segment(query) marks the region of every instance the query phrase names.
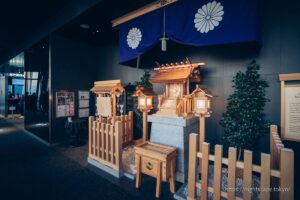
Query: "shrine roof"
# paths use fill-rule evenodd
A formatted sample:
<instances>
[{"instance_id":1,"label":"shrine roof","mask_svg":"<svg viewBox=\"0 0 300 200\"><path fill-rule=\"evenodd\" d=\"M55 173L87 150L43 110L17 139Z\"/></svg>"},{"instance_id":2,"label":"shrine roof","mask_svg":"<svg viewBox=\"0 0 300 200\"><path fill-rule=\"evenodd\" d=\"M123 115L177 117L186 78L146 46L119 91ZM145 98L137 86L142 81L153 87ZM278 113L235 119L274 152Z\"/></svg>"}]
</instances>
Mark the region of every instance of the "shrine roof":
<instances>
[{"instance_id":1,"label":"shrine roof","mask_svg":"<svg viewBox=\"0 0 300 200\"><path fill-rule=\"evenodd\" d=\"M208 97L212 98L213 96L206 91L204 90L199 87L197 87L190 95L190 96L194 96L200 93L201 93Z\"/></svg>"},{"instance_id":2,"label":"shrine roof","mask_svg":"<svg viewBox=\"0 0 300 200\"><path fill-rule=\"evenodd\" d=\"M124 92L124 88L122 87L121 82L120 80L111 80L109 81L100 81L94 82L94 87L90 90L93 92L99 94L112 94L118 92L120 93Z\"/></svg>"},{"instance_id":3,"label":"shrine roof","mask_svg":"<svg viewBox=\"0 0 300 200\"><path fill-rule=\"evenodd\" d=\"M138 96L142 95L147 96L154 96L156 95L154 91L153 92L153 88L145 87L137 87L136 90L132 95L133 96Z\"/></svg>"},{"instance_id":4,"label":"shrine roof","mask_svg":"<svg viewBox=\"0 0 300 200\"><path fill-rule=\"evenodd\" d=\"M175 64L158 66L160 67L156 68L155 69L156 72L150 80L151 83L162 83L181 82L185 82L188 80L186 79L191 79L191 82L196 82L200 80L200 74L198 70L197 70L199 67L204 65L204 63L197 63L191 64L187 63L183 64L179 64Z\"/></svg>"}]
</instances>

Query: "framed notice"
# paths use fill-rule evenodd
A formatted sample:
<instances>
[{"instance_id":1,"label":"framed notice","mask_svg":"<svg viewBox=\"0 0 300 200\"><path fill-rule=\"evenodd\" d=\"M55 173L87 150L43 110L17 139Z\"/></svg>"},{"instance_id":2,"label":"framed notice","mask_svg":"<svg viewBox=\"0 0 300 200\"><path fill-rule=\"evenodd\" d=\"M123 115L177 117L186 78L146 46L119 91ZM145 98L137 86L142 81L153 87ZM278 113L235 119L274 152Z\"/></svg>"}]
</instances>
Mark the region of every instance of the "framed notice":
<instances>
[{"instance_id":1,"label":"framed notice","mask_svg":"<svg viewBox=\"0 0 300 200\"><path fill-rule=\"evenodd\" d=\"M56 116L57 118L62 117L74 116L75 114L75 104L74 99L75 101L75 96L74 92L62 91L60 92L56 92Z\"/></svg>"},{"instance_id":2,"label":"framed notice","mask_svg":"<svg viewBox=\"0 0 300 200\"><path fill-rule=\"evenodd\" d=\"M286 85L285 88L285 124L285 128L284 133L285 139L295 140L300 141L300 84L298 85Z\"/></svg>"},{"instance_id":3,"label":"framed notice","mask_svg":"<svg viewBox=\"0 0 300 200\"><path fill-rule=\"evenodd\" d=\"M78 98L81 99L89 99L90 94L89 91L78 91Z\"/></svg>"},{"instance_id":4,"label":"framed notice","mask_svg":"<svg viewBox=\"0 0 300 200\"><path fill-rule=\"evenodd\" d=\"M79 108L85 108L89 107L89 99L80 99L79 102Z\"/></svg>"},{"instance_id":5,"label":"framed notice","mask_svg":"<svg viewBox=\"0 0 300 200\"><path fill-rule=\"evenodd\" d=\"M90 92L88 91L78 91L79 106L78 107L78 117L80 118L84 118L89 116L89 106Z\"/></svg>"},{"instance_id":6,"label":"framed notice","mask_svg":"<svg viewBox=\"0 0 300 200\"><path fill-rule=\"evenodd\" d=\"M83 109L79 109L79 113L78 114L79 118L89 117L89 108L81 108Z\"/></svg>"},{"instance_id":7,"label":"framed notice","mask_svg":"<svg viewBox=\"0 0 300 200\"><path fill-rule=\"evenodd\" d=\"M281 87L281 135L282 139L295 141L299 141L300 143L300 82L299 84L295 84L295 82L300 81L300 74L282 74L280 75Z\"/></svg>"}]
</instances>

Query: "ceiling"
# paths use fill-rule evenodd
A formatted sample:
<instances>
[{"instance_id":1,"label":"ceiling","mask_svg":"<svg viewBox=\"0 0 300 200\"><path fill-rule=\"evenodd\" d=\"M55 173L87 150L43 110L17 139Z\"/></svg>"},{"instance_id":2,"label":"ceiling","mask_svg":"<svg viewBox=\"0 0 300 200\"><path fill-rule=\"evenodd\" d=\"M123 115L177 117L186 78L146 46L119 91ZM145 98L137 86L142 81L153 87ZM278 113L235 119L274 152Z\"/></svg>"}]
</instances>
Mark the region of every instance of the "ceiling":
<instances>
[{"instance_id":1,"label":"ceiling","mask_svg":"<svg viewBox=\"0 0 300 200\"><path fill-rule=\"evenodd\" d=\"M0 64L6 61L45 37L77 16L92 6L101 1L102 0L25 0L8 0L0 2L0 22L1 26L0 37Z\"/></svg>"},{"instance_id":2,"label":"ceiling","mask_svg":"<svg viewBox=\"0 0 300 200\"><path fill-rule=\"evenodd\" d=\"M103 0L96 5L92 7L79 16L75 18L70 22L65 25L55 32L60 35L80 41L86 42L95 45L101 45L114 40L115 42L118 38L118 33L116 29L112 27L111 21L121 16L137 9L143 6L155 1L156 0ZM81 24L86 24L90 28L86 29L80 27Z\"/></svg>"}]
</instances>

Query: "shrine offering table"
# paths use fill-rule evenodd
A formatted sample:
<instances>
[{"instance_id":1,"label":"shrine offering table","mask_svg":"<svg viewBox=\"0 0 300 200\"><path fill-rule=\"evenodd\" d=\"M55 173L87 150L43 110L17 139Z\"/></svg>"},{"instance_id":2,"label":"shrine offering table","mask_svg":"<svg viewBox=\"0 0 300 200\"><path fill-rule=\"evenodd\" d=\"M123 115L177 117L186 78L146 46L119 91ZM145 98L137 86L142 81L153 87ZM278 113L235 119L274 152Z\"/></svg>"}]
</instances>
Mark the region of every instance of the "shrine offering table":
<instances>
[{"instance_id":1,"label":"shrine offering table","mask_svg":"<svg viewBox=\"0 0 300 200\"><path fill-rule=\"evenodd\" d=\"M175 181L174 176L176 156L177 156L176 152L176 148L171 147L157 144L149 142L145 142L140 144L135 147L136 167L137 172L136 179L136 188L139 188L141 181L141 177L142 173L156 178L156 197L159 198L161 191L161 181L166 181L170 182L170 190L173 194L175 191Z\"/></svg>"},{"instance_id":2,"label":"shrine offering table","mask_svg":"<svg viewBox=\"0 0 300 200\"><path fill-rule=\"evenodd\" d=\"M197 117L189 116L184 118L182 117L172 117L155 114L148 116L148 121L152 122L151 127L151 132L150 141L159 144L171 146L176 148L178 156L176 162L176 168L175 179L178 181L183 183L187 181L188 163L188 151L189 133L199 133L199 120Z\"/></svg>"}]
</instances>

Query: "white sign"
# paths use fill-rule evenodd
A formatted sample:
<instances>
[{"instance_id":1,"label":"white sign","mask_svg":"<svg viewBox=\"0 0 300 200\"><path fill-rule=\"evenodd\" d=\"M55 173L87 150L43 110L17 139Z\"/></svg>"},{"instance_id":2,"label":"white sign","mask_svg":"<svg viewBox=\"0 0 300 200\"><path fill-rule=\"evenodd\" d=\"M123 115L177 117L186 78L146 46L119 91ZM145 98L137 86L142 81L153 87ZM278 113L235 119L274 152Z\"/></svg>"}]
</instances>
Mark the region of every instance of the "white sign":
<instances>
[{"instance_id":1,"label":"white sign","mask_svg":"<svg viewBox=\"0 0 300 200\"><path fill-rule=\"evenodd\" d=\"M56 117L65 117L66 115L66 106L64 105L59 105L58 104L57 109Z\"/></svg>"},{"instance_id":2,"label":"white sign","mask_svg":"<svg viewBox=\"0 0 300 200\"><path fill-rule=\"evenodd\" d=\"M285 139L297 140L300 141L300 85L286 85L285 90L285 135Z\"/></svg>"},{"instance_id":3,"label":"white sign","mask_svg":"<svg viewBox=\"0 0 300 200\"><path fill-rule=\"evenodd\" d=\"M78 112L79 118L89 117L89 108L85 108L83 109L79 109L79 114Z\"/></svg>"},{"instance_id":4,"label":"white sign","mask_svg":"<svg viewBox=\"0 0 300 200\"><path fill-rule=\"evenodd\" d=\"M89 100L87 99L80 99L79 102L79 108L85 108L89 107Z\"/></svg>"},{"instance_id":5,"label":"white sign","mask_svg":"<svg viewBox=\"0 0 300 200\"><path fill-rule=\"evenodd\" d=\"M78 91L78 98L81 99L89 99L90 94L89 91Z\"/></svg>"},{"instance_id":6,"label":"white sign","mask_svg":"<svg viewBox=\"0 0 300 200\"><path fill-rule=\"evenodd\" d=\"M12 106L10 106L9 109L11 111L15 111L16 109L16 107Z\"/></svg>"}]
</instances>

